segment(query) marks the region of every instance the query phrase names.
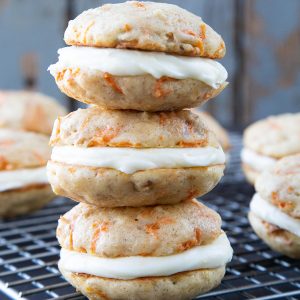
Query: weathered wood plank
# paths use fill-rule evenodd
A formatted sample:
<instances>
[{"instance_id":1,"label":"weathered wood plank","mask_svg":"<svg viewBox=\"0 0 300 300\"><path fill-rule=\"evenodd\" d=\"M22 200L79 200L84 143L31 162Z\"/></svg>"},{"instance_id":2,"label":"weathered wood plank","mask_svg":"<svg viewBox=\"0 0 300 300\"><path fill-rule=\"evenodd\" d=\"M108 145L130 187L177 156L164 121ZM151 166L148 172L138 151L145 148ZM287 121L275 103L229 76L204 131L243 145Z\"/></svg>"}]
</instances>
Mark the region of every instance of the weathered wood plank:
<instances>
[{"instance_id":1,"label":"weathered wood plank","mask_svg":"<svg viewBox=\"0 0 300 300\"><path fill-rule=\"evenodd\" d=\"M65 98L60 92L56 86L52 77L47 71L47 67L57 59L56 50L63 45L63 41L62 37L64 29L64 21L65 1L59 0L44 1L28 0L25 1L15 0L9 1L2 1L0 7L0 33L1 47L0 64L1 68L0 75L0 89L19 89L24 88L27 82L36 78L36 83L33 83L37 89L55 97L62 103L66 102ZM31 69L36 67L36 73Z\"/></svg>"},{"instance_id":2,"label":"weathered wood plank","mask_svg":"<svg viewBox=\"0 0 300 300\"><path fill-rule=\"evenodd\" d=\"M246 0L245 15L245 53L246 57L245 86L244 97L245 101L244 122L246 123L266 116L272 114L300 111L300 23L299 19L300 11L300 2L296 0L283 1L279 0L266 0L262 1L254 0Z\"/></svg>"}]
</instances>

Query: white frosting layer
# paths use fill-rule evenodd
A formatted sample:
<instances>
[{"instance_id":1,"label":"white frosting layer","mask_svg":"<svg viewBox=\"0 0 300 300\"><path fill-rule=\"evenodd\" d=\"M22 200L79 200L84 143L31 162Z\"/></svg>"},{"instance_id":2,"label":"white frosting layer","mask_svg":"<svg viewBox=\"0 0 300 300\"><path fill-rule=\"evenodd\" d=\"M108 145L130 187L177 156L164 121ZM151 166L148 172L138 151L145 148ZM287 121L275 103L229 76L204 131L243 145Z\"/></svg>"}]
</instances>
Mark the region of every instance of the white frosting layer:
<instances>
[{"instance_id":1,"label":"white frosting layer","mask_svg":"<svg viewBox=\"0 0 300 300\"><path fill-rule=\"evenodd\" d=\"M256 193L253 197L250 206L250 210L256 215L263 220L267 222L277 226L290 232L300 237L300 220L293 218L287 214L283 212L278 208L262 198Z\"/></svg>"},{"instance_id":2,"label":"white frosting layer","mask_svg":"<svg viewBox=\"0 0 300 300\"><path fill-rule=\"evenodd\" d=\"M139 75L150 74L156 78L164 76L179 79L185 79L189 78L199 80L216 89L226 81L228 75L226 69L219 63L214 60L206 58L178 56L167 54L160 52L152 52L121 49L86 47L72 46L63 48L58 50L59 56L59 61L49 67L49 71L53 76L63 68L77 67L82 68L87 68L91 70L96 70L109 73L116 76L135 76Z\"/></svg>"},{"instance_id":3,"label":"white frosting layer","mask_svg":"<svg viewBox=\"0 0 300 300\"><path fill-rule=\"evenodd\" d=\"M256 170L260 172L270 169L277 161L276 159L267 156L261 155L256 152L246 148L243 148L241 152L241 159L243 163L245 163L255 170Z\"/></svg>"},{"instance_id":4,"label":"white frosting layer","mask_svg":"<svg viewBox=\"0 0 300 300\"><path fill-rule=\"evenodd\" d=\"M8 171L0 171L0 192L18 188L33 184L41 184L48 183L48 181L46 173L46 168L44 167L40 167L42 168L36 168L20 169Z\"/></svg>"},{"instance_id":5,"label":"white frosting layer","mask_svg":"<svg viewBox=\"0 0 300 300\"><path fill-rule=\"evenodd\" d=\"M139 149L135 148L111 147L92 147L88 148L68 146L59 146L53 148L51 160L58 162L75 165L81 165L95 167L103 167L116 169L124 173L130 174L140 170L160 168L169 168L192 167L207 166L225 163L225 154L221 148L208 147L190 148L145 148Z\"/></svg>"},{"instance_id":6,"label":"white frosting layer","mask_svg":"<svg viewBox=\"0 0 300 300\"><path fill-rule=\"evenodd\" d=\"M68 271L82 273L109 278L122 279L126 280L143 277L158 276L167 276L181 272L202 269L208 269L217 268L223 266L231 260L233 252L226 234L221 234L214 242L208 245L195 247L178 254L167 256L157 257L145 256L138 256L111 258L105 258L63 249L61 251L59 265Z\"/></svg>"}]
</instances>

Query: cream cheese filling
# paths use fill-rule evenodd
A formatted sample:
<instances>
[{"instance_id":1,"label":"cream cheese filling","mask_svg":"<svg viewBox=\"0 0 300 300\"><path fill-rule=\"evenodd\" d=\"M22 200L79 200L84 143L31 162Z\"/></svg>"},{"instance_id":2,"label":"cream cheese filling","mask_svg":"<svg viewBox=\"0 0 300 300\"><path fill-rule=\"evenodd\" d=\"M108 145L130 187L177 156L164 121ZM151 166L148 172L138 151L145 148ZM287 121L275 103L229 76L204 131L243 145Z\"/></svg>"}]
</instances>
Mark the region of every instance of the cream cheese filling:
<instances>
[{"instance_id":1,"label":"cream cheese filling","mask_svg":"<svg viewBox=\"0 0 300 300\"><path fill-rule=\"evenodd\" d=\"M162 276L169 276L181 272L202 269L211 269L220 267L231 261L233 253L230 243L225 233L223 233L214 241L208 245L195 247L178 254L167 256L156 257L146 256L138 256L110 258L99 257L84 253L61 249L59 265L64 269L71 272L82 273L102 277L128 280L141 277Z\"/></svg>"},{"instance_id":2,"label":"cream cheese filling","mask_svg":"<svg viewBox=\"0 0 300 300\"><path fill-rule=\"evenodd\" d=\"M177 79L195 79L203 82L215 89L219 88L226 80L228 75L226 69L219 63L212 59L197 57L189 57L172 55L161 52L155 52L120 49L103 48L74 46L58 49L59 59L57 63L49 66L50 73L54 76L64 68L86 68L103 72L107 72L116 76L135 76L149 74L156 78L160 78L165 76Z\"/></svg>"},{"instance_id":3,"label":"cream cheese filling","mask_svg":"<svg viewBox=\"0 0 300 300\"><path fill-rule=\"evenodd\" d=\"M300 220L293 218L287 214L283 212L278 208L262 198L257 192L253 197L250 206L250 211L266 222L270 223L288 231L300 237Z\"/></svg>"},{"instance_id":4,"label":"cream cheese filling","mask_svg":"<svg viewBox=\"0 0 300 300\"><path fill-rule=\"evenodd\" d=\"M124 173L131 174L137 171L150 169L165 168L196 167L207 166L225 163L225 155L222 148L206 147L184 148L140 148L106 147L92 147L88 148L71 146L58 146L53 148L51 158L52 161L74 165L80 165L94 167L103 167L116 169Z\"/></svg>"},{"instance_id":5,"label":"cream cheese filling","mask_svg":"<svg viewBox=\"0 0 300 300\"><path fill-rule=\"evenodd\" d=\"M48 182L47 176L46 173L46 169L45 167L41 167L39 168L35 168L21 169L6 171L0 171L0 192L6 191L8 190L20 188L33 184L47 184Z\"/></svg>"},{"instance_id":6,"label":"cream cheese filling","mask_svg":"<svg viewBox=\"0 0 300 300\"><path fill-rule=\"evenodd\" d=\"M250 166L251 168L260 172L270 169L277 161L277 160L271 157L266 156L259 154L256 152L247 148L243 148L241 152L241 158L242 162Z\"/></svg>"}]
</instances>

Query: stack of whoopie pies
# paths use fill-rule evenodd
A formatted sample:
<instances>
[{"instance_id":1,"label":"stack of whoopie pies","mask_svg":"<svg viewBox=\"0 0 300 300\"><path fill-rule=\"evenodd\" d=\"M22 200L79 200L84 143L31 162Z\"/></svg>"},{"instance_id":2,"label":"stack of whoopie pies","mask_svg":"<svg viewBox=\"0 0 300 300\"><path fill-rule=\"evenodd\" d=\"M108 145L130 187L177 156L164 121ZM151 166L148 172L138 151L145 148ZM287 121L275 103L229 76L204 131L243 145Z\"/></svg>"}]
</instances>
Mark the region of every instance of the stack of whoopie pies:
<instances>
[{"instance_id":1,"label":"stack of whoopie pies","mask_svg":"<svg viewBox=\"0 0 300 300\"><path fill-rule=\"evenodd\" d=\"M53 189L57 194L72 198L80 203L60 218L57 233L58 240L62 248L59 269L68 281L90 299L190 299L217 286L224 276L226 263L232 259L232 249L226 235L221 228L220 215L193 199L210 191L219 181L223 174L225 155L213 133L203 125L199 117L188 110L181 110L199 105L216 95L226 86L227 71L214 59L224 57L226 47L221 37L198 17L174 5L148 2L133 2L110 4L86 11L70 22L65 33L65 42L71 46L59 50L59 61L49 68L60 89L70 97L93 105L86 109L80 109L56 120L51 139L53 149L51 159L48 163L48 176Z\"/></svg>"},{"instance_id":2,"label":"stack of whoopie pies","mask_svg":"<svg viewBox=\"0 0 300 300\"><path fill-rule=\"evenodd\" d=\"M51 149L48 145L53 123L58 114L65 114L66 110L52 98L37 92L29 91L0 91L0 218L8 218L15 217L29 213L39 209L45 205L55 197L47 178L46 169L46 165L51 153Z\"/></svg>"}]
</instances>

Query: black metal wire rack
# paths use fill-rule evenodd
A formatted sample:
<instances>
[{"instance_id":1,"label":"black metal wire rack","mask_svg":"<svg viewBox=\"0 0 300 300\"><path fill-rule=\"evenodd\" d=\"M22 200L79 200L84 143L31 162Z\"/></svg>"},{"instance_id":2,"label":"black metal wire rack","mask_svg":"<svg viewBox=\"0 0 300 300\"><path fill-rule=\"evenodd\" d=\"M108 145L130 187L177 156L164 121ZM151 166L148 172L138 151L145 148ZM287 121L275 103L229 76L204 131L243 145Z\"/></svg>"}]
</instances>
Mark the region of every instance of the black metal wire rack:
<instances>
[{"instance_id":1,"label":"black metal wire rack","mask_svg":"<svg viewBox=\"0 0 300 300\"><path fill-rule=\"evenodd\" d=\"M205 295L200 296L196 299L228 299L232 300L251 299L300 299L300 261L296 261L283 256L270 250L253 232L247 221L248 203L254 191L244 180L240 169L239 154L241 143L240 135L232 134L231 138L233 146L227 173L221 183L211 192L202 198L203 202L219 212L223 219L223 228L228 234L235 252L233 260L228 266L226 275L221 285L216 289ZM55 231L58 218L74 205L70 200L59 198L45 208L34 214L14 220L0 222L0 300L15 299L27 299L32 300L53 299L60 300L71 299L75 300L86 299L65 281L61 276L56 265L59 253L59 246L55 236Z\"/></svg>"}]
</instances>

